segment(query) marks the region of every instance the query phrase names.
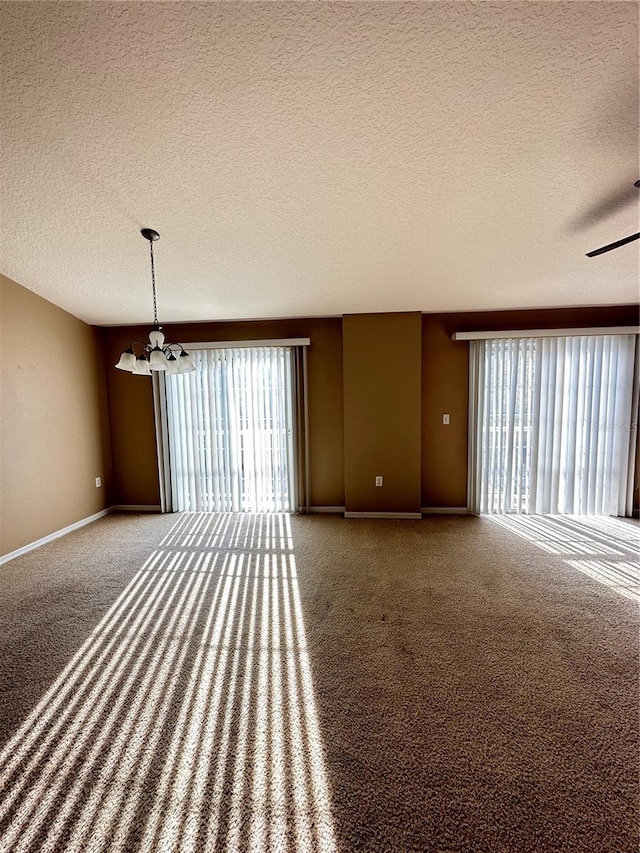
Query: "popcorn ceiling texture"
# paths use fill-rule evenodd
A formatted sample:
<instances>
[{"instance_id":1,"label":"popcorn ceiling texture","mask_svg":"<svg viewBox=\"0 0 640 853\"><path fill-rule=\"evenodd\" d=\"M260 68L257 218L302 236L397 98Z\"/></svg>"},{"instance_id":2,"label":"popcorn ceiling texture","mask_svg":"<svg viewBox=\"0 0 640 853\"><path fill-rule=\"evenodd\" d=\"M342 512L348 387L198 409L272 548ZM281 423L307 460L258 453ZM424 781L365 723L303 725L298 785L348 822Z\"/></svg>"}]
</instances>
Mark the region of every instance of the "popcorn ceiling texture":
<instances>
[{"instance_id":1,"label":"popcorn ceiling texture","mask_svg":"<svg viewBox=\"0 0 640 853\"><path fill-rule=\"evenodd\" d=\"M326 315L365 311L441 311L637 302L637 244L591 261L583 253L638 230L635 200L592 222L585 214L609 195L628 189L638 177L638 3L1 3L2 127L0 166L2 229L0 271L86 321L103 324L147 321L151 315L148 249L137 231L148 225L162 234L156 249L160 317L166 321Z\"/></svg>"}]
</instances>

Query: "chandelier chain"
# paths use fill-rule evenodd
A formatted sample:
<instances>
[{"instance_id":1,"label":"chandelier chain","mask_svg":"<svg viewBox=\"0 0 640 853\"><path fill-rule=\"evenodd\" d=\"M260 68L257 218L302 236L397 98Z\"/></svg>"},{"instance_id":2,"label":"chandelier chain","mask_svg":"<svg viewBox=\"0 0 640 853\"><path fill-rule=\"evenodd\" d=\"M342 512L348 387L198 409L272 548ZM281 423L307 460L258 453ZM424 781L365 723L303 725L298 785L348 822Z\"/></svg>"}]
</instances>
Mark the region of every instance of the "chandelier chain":
<instances>
[{"instance_id":1,"label":"chandelier chain","mask_svg":"<svg viewBox=\"0 0 640 853\"><path fill-rule=\"evenodd\" d=\"M156 296L155 273L154 260L153 245L153 241L150 241L151 272L152 280L153 299L154 321L154 325L158 326L157 307Z\"/></svg>"}]
</instances>

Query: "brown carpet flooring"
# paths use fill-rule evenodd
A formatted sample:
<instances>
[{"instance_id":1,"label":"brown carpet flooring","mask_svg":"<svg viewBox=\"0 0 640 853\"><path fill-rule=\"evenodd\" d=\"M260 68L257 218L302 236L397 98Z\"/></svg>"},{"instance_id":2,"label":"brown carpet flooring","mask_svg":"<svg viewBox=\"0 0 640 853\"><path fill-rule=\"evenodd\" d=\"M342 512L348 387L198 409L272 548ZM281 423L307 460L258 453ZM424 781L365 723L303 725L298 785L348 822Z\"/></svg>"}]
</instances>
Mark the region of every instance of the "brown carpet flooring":
<instances>
[{"instance_id":1,"label":"brown carpet flooring","mask_svg":"<svg viewBox=\"0 0 640 853\"><path fill-rule=\"evenodd\" d=\"M604 520L595 525L576 519L498 520L445 516L422 521L352 520L328 516L190 515L175 516L111 516L0 567L0 851L13 853L103 851L409 851L525 853L637 853L639 841L638 605L634 597L640 545L637 525Z\"/></svg>"}]
</instances>

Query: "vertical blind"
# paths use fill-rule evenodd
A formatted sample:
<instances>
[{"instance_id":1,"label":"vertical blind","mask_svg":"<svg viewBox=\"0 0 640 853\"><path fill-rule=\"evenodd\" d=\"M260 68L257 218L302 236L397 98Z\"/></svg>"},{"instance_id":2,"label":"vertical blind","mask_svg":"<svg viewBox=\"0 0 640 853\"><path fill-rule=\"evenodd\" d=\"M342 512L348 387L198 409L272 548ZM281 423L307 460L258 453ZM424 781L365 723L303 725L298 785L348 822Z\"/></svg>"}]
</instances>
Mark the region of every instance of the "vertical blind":
<instances>
[{"instance_id":1,"label":"vertical blind","mask_svg":"<svg viewBox=\"0 0 640 853\"><path fill-rule=\"evenodd\" d=\"M166 394L172 509L179 511L239 511L262 512L295 510L295 462L294 457L292 360L290 347L267 346L192 350L196 372L166 376Z\"/></svg>"},{"instance_id":2,"label":"vertical blind","mask_svg":"<svg viewBox=\"0 0 640 853\"><path fill-rule=\"evenodd\" d=\"M471 350L474 412L471 487L472 509L482 513L518 512L632 515L633 481L637 436L638 386L638 344L636 335L592 335L548 338L497 339L473 342Z\"/></svg>"}]
</instances>

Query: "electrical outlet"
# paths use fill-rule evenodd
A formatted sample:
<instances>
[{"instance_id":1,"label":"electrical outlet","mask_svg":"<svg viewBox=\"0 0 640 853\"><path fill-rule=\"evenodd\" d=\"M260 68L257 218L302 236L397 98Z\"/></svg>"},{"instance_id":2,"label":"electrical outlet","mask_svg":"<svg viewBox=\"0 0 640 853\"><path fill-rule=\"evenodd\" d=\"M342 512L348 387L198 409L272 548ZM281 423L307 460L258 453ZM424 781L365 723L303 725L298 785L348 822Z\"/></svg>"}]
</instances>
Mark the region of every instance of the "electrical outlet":
<instances>
[{"instance_id":1,"label":"electrical outlet","mask_svg":"<svg viewBox=\"0 0 640 853\"><path fill-rule=\"evenodd\" d=\"M449 425L450 421L450 415L448 414L443 414L442 417L442 423L445 425Z\"/></svg>"},{"instance_id":2,"label":"electrical outlet","mask_svg":"<svg viewBox=\"0 0 640 853\"><path fill-rule=\"evenodd\" d=\"M377 475L375 478L375 486L378 487L382 487L383 485L383 476Z\"/></svg>"},{"instance_id":3,"label":"electrical outlet","mask_svg":"<svg viewBox=\"0 0 640 853\"><path fill-rule=\"evenodd\" d=\"M100 477L96 477L95 480L95 482L96 488L100 488L102 486L102 482Z\"/></svg>"}]
</instances>

